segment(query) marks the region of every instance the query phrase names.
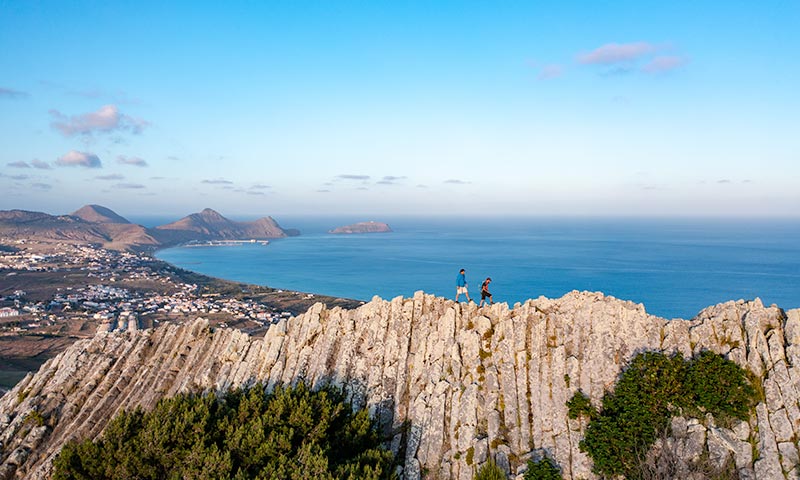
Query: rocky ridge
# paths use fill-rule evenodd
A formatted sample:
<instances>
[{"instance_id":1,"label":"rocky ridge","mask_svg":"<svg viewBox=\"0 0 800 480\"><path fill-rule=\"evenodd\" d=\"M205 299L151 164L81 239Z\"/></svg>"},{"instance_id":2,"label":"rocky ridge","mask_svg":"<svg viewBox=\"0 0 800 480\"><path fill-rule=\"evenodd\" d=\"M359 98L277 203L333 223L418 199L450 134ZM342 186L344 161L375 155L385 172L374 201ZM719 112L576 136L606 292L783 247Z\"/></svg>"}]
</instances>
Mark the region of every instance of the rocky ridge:
<instances>
[{"instance_id":1,"label":"rocky ridge","mask_svg":"<svg viewBox=\"0 0 800 480\"><path fill-rule=\"evenodd\" d=\"M784 311L775 306L765 307L759 300L730 302L707 308L692 320L667 320L647 314L641 305L590 292L572 292L559 299L538 298L509 309L504 303L480 308L417 292L413 298L375 299L356 310L327 309L319 303L302 315L274 324L261 340L232 329L211 330L202 318L191 324L127 333L98 333L93 339L80 341L27 377L0 400L0 478L49 478L53 458L66 440L97 437L116 412L138 406L150 409L160 398L191 390L219 390L263 380L270 386L302 380L313 385L331 383L345 386L356 406L368 407L401 458L403 478L471 479L478 466L491 457L514 476L530 456L549 455L561 466L565 478L594 478L590 460L578 447L587 421L568 419L565 403L579 388L597 405L605 391L612 388L625 364L640 351L680 352L688 357L707 349L723 354L759 377L765 394L749 421L722 428L711 419L673 419L673 439L684 462L703 455L719 465L732 458L741 477L761 479L797 478L800 421L800 310Z\"/></svg>"}]
</instances>

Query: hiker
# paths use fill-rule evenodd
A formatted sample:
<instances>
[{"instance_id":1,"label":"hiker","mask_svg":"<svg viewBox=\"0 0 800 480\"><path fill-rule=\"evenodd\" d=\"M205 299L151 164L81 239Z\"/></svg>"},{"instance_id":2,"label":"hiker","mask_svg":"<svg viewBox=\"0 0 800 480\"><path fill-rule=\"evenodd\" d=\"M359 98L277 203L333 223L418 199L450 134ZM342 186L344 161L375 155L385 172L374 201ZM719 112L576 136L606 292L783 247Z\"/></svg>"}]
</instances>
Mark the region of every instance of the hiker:
<instances>
[{"instance_id":1,"label":"hiker","mask_svg":"<svg viewBox=\"0 0 800 480\"><path fill-rule=\"evenodd\" d=\"M488 304L493 304L492 294L489 291L489 285L492 281L490 277L487 277L484 281L481 286L481 300L478 307L483 306L486 297L489 299Z\"/></svg>"},{"instance_id":2,"label":"hiker","mask_svg":"<svg viewBox=\"0 0 800 480\"><path fill-rule=\"evenodd\" d=\"M466 297L468 303L471 301L468 294L467 284L465 276L465 269L462 268L459 273L456 280L456 294L455 301L458 303L459 295L463 293Z\"/></svg>"}]
</instances>

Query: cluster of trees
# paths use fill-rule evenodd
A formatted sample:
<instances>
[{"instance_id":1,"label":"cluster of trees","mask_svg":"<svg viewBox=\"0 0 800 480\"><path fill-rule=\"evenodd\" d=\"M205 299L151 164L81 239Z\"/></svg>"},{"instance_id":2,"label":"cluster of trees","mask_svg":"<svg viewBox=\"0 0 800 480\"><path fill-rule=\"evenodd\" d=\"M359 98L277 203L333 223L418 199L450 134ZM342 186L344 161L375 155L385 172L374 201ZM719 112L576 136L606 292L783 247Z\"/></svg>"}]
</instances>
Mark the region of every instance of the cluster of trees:
<instances>
[{"instance_id":1,"label":"cluster of trees","mask_svg":"<svg viewBox=\"0 0 800 480\"><path fill-rule=\"evenodd\" d=\"M71 442L66 445L54 463L54 479L275 479L359 479L376 480L393 477L393 454L380 446L381 440L365 409L355 413L340 389L330 388L312 391L303 384L267 392L264 386L260 384L249 388L232 390L220 396L192 394L161 400L150 413L139 409L121 414L110 422L102 437L95 441Z\"/></svg>"}]
</instances>

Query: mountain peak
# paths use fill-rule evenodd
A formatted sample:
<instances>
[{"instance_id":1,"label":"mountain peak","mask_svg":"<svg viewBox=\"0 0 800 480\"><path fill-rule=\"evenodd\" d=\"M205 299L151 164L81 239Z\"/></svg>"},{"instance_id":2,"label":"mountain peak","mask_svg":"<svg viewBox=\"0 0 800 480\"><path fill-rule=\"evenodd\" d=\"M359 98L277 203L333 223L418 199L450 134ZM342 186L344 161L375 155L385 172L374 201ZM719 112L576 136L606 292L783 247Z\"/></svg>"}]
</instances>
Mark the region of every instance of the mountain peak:
<instances>
[{"instance_id":1,"label":"mountain peak","mask_svg":"<svg viewBox=\"0 0 800 480\"><path fill-rule=\"evenodd\" d=\"M71 215L92 223L106 223L129 224L132 223L109 208L93 204L89 204L72 213Z\"/></svg>"}]
</instances>

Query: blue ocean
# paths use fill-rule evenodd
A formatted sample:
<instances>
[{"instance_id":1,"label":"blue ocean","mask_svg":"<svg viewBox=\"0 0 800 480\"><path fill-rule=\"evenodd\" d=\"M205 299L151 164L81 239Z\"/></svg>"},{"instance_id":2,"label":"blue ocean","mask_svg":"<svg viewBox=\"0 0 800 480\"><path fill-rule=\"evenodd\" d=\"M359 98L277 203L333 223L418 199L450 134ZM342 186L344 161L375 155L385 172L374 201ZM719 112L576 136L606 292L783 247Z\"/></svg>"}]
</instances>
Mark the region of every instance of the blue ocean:
<instances>
[{"instance_id":1,"label":"blue ocean","mask_svg":"<svg viewBox=\"0 0 800 480\"><path fill-rule=\"evenodd\" d=\"M418 290L453 298L458 269L465 268L471 296L477 301L481 282L491 276L494 301L512 304L540 296L559 297L572 290L600 291L615 297L644 304L647 312L667 318L692 318L704 307L729 300L761 298L766 305L774 303L785 309L800 307L800 220L756 219L633 219L559 218L441 218L383 217L373 219L391 224L393 234L327 235L328 229L370 218L296 217L277 217L282 227L300 229L302 236L271 241L269 245L248 245L231 247L173 248L158 252L157 257L181 267L212 276L273 287L365 300L377 295L386 298L411 295Z\"/></svg>"}]
</instances>

